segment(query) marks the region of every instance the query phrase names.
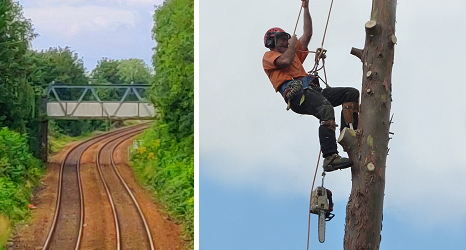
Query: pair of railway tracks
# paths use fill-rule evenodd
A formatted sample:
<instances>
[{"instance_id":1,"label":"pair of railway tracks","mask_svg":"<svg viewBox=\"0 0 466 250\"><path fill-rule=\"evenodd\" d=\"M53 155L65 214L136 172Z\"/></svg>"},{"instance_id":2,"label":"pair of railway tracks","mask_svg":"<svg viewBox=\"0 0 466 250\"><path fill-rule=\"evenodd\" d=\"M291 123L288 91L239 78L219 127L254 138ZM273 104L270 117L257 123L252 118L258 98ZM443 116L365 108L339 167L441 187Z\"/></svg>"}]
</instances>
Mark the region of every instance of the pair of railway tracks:
<instances>
[{"instance_id":1,"label":"pair of railway tracks","mask_svg":"<svg viewBox=\"0 0 466 250\"><path fill-rule=\"evenodd\" d=\"M66 155L61 165L55 212L51 227L43 247L44 250L77 250L82 248L99 249L155 249L150 230L141 208L131 190L119 172L114 160L114 152L119 144L143 131L148 125L143 124L117 130L87 140L73 147ZM89 148L98 146L93 167L94 175L87 174L85 178L93 178L92 183L96 185L94 190L84 187L81 174L82 170L81 158ZM86 246L81 245L86 241L86 237L83 238L83 232L90 223L96 226L90 231L99 232L99 237L106 239L97 239L97 243L87 240ZM86 196L82 190L87 190L89 196L97 195L96 202L86 204ZM109 228L115 229L111 233ZM102 218L114 218L105 220ZM105 202L104 196L108 197ZM92 213L92 216L85 216Z\"/></svg>"}]
</instances>

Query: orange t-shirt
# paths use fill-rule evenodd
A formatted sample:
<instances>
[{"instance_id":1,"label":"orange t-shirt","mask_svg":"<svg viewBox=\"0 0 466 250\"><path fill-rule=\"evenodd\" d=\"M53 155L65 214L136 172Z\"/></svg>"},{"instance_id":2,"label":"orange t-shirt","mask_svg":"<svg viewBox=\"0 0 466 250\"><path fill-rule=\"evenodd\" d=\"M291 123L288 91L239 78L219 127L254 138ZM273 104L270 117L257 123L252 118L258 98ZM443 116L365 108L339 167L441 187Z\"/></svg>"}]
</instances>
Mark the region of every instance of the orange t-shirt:
<instances>
[{"instance_id":1,"label":"orange t-shirt","mask_svg":"<svg viewBox=\"0 0 466 250\"><path fill-rule=\"evenodd\" d=\"M308 51L303 51L301 44L298 39L297 49L296 47L295 57L291 65L285 68L281 68L277 67L274 63L277 58L282 54L274 51L269 51L264 54L263 59L263 67L265 72L269 78L276 92L278 92L278 87L283 83L297 77L303 77L308 75L304 69L302 64L308 55Z\"/></svg>"}]
</instances>

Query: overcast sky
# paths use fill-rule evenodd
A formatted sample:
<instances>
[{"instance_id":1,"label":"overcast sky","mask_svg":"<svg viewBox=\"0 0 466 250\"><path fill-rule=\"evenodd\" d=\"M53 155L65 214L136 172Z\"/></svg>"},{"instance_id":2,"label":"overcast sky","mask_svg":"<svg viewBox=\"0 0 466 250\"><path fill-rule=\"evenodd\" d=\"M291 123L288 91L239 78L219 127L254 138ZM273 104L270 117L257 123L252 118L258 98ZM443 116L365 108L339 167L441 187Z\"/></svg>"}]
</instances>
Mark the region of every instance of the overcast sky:
<instances>
[{"instance_id":1,"label":"overcast sky","mask_svg":"<svg viewBox=\"0 0 466 250\"><path fill-rule=\"evenodd\" d=\"M285 109L286 105L279 95L275 93L262 68L262 56L267 49L263 46L263 36L267 29L278 26L292 34L299 13L300 1L225 1L201 0L199 6L199 72L200 196L200 247L205 250L226 249L305 249L309 194L319 151L317 119L311 116L301 116ZM466 1L452 0L441 4L437 1L399 1L397 10L395 59L392 78L393 90L392 112L395 119L390 131L395 134L389 144L390 152L387 161L383 227L381 249L466 249L466 243L463 239L466 232L466 164L464 157L466 135L462 131L466 122L465 99L466 84L461 74L466 67L466 30L460 27L466 26ZM327 74L330 86L349 86L361 89L362 67L360 60L349 54L351 47L364 48L364 24L370 19L371 1L356 0L351 2L335 0L324 47L328 50L326 64ZM342 249L344 229L345 208L351 188L350 170L328 173L325 181L326 187L332 190L336 204L336 218L328 223L327 241L323 244L317 243L316 231L310 233L315 249ZM320 46L330 1L311 1L310 7L314 25L314 35L310 45L311 51ZM311 59L303 65L308 71L313 65ZM298 38L302 33L302 22L297 29Z\"/></svg>"},{"instance_id":2,"label":"overcast sky","mask_svg":"<svg viewBox=\"0 0 466 250\"><path fill-rule=\"evenodd\" d=\"M95 67L98 61L105 57L113 59L120 59L137 58L142 59L151 67L152 49L156 45L151 36L151 30L153 26L152 16L154 12L154 6L162 4L164 0L39 0L20 0L19 2L23 7L25 17L32 20L35 30L40 36L33 41L33 48L37 50L46 49L53 47L63 47L67 46L77 53L79 57L83 59L85 66L89 72Z\"/></svg>"}]
</instances>

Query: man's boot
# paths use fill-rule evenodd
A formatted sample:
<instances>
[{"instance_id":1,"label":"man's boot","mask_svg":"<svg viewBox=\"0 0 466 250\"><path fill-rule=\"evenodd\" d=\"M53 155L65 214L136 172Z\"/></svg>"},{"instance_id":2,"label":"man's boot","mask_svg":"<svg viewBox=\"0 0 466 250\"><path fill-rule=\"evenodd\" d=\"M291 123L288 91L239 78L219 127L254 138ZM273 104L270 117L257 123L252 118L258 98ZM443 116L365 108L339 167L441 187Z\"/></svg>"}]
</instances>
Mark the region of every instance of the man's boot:
<instances>
[{"instance_id":1,"label":"man's boot","mask_svg":"<svg viewBox=\"0 0 466 250\"><path fill-rule=\"evenodd\" d=\"M342 157L337 154L333 154L333 155L324 158L323 167L325 172L331 172L340 169L344 169L352 166L353 165L353 161L351 159Z\"/></svg>"}]
</instances>

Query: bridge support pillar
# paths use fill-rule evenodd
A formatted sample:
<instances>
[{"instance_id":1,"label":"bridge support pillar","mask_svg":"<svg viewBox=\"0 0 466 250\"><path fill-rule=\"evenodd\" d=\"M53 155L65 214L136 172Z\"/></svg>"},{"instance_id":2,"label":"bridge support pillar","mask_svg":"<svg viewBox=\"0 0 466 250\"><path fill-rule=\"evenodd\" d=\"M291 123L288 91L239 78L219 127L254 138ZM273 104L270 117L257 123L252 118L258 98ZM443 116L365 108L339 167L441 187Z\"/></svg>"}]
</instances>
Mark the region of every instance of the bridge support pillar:
<instances>
[{"instance_id":1,"label":"bridge support pillar","mask_svg":"<svg viewBox=\"0 0 466 250\"><path fill-rule=\"evenodd\" d=\"M43 162L47 162L48 160L48 119L45 119L41 121L40 126L40 158Z\"/></svg>"}]
</instances>

